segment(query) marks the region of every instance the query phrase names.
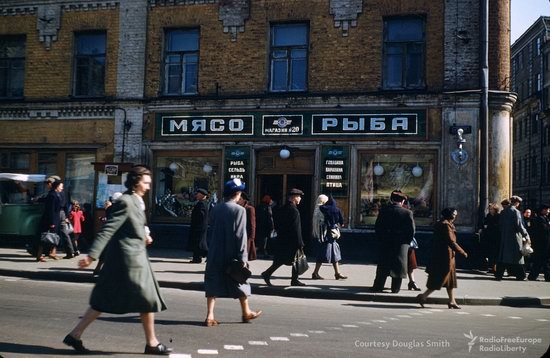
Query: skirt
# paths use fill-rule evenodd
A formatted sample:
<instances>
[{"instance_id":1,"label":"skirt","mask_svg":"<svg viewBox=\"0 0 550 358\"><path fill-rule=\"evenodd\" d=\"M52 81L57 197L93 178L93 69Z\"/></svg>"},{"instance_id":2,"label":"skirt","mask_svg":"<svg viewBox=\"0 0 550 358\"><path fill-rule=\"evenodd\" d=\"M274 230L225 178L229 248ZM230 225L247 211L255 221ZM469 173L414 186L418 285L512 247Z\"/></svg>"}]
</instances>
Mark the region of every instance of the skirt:
<instances>
[{"instance_id":1,"label":"skirt","mask_svg":"<svg viewBox=\"0 0 550 358\"><path fill-rule=\"evenodd\" d=\"M428 289L437 290L441 289L442 287L451 288L457 288L457 280L455 264L454 258L450 263L450 268L449 272L445 273L438 272L434 274L429 273L427 283L426 285Z\"/></svg>"},{"instance_id":2,"label":"skirt","mask_svg":"<svg viewBox=\"0 0 550 358\"><path fill-rule=\"evenodd\" d=\"M327 241L317 244L316 262L327 263L334 263L338 262L342 259L341 254L340 247L336 240L331 239L327 239Z\"/></svg>"}]
</instances>

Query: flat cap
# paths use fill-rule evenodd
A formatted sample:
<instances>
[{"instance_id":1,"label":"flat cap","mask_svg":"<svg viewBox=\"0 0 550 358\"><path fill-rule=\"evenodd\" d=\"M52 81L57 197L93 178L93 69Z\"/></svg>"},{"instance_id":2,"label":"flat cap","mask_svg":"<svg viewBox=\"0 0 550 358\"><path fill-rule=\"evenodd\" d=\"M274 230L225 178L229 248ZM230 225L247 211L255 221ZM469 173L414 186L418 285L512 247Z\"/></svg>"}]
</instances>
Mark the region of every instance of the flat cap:
<instances>
[{"instance_id":1,"label":"flat cap","mask_svg":"<svg viewBox=\"0 0 550 358\"><path fill-rule=\"evenodd\" d=\"M196 190L196 193L198 193L202 194L206 196L208 195L208 191L202 188L200 188Z\"/></svg>"},{"instance_id":2,"label":"flat cap","mask_svg":"<svg viewBox=\"0 0 550 358\"><path fill-rule=\"evenodd\" d=\"M288 196L297 195L304 196L304 192L299 189L296 188L292 188L289 192Z\"/></svg>"}]
</instances>

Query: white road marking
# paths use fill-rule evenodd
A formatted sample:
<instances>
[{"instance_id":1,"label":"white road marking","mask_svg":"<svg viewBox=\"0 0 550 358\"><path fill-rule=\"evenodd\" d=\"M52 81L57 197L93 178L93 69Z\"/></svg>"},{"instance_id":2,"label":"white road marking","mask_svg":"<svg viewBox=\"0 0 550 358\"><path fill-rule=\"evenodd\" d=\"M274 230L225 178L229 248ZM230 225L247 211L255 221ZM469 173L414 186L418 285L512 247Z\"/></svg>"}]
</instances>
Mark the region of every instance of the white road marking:
<instances>
[{"instance_id":1,"label":"white road marking","mask_svg":"<svg viewBox=\"0 0 550 358\"><path fill-rule=\"evenodd\" d=\"M482 316L487 317L495 317L495 315L491 314L482 314Z\"/></svg>"},{"instance_id":2,"label":"white road marking","mask_svg":"<svg viewBox=\"0 0 550 358\"><path fill-rule=\"evenodd\" d=\"M342 327L349 328L359 328L359 326L351 324L342 324Z\"/></svg>"},{"instance_id":3,"label":"white road marking","mask_svg":"<svg viewBox=\"0 0 550 358\"><path fill-rule=\"evenodd\" d=\"M325 331L319 330L308 330L309 333L322 334L326 333Z\"/></svg>"},{"instance_id":4,"label":"white road marking","mask_svg":"<svg viewBox=\"0 0 550 358\"><path fill-rule=\"evenodd\" d=\"M269 344L265 341L248 341L249 345L266 346Z\"/></svg>"},{"instance_id":5,"label":"white road marking","mask_svg":"<svg viewBox=\"0 0 550 358\"><path fill-rule=\"evenodd\" d=\"M5 279L5 281L10 282L15 282L19 280L20 279L15 279L7 278L9 279Z\"/></svg>"},{"instance_id":6,"label":"white road marking","mask_svg":"<svg viewBox=\"0 0 550 358\"><path fill-rule=\"evenodd\" d=\"M224 349L229 350L244 350L244 347L241 345L224 345Z\"/></svg>"},{"instance_id":7,"label":"white road marking","mask_svg":"<svg viewBox=\"0 0 550 358\"><path fill-rule=\"evenodd\" d=\"M289 338L287 337L271 337L269 338L273 341L289 341Z\"/></svg>"},{"instance_id":8,"label":"white road marking","mask_svg":"<svg viewBox=\"0 0 550 358\"><path fill-rule=\"evenodd\" d=\"M387 321L383 320L372 320L373 322L380 323L387 323Z\"/></svg>"},{"instance_id":9,"label":"white road marking","mask_svg":"<svg viewBox=\"0 0 550 358\"><path fill-rule=\"evenodd\" d=\"M542 322L546 322L549 320L547 319L535 319L538 321Z\"/></svg>"},{"instance_id":10,"label":"white road marking","mask_svg":"<svg viewBox=\"0 0 550 358\"><path fill-rule=\"evenodd\" d=\"M212 349L198 349L197 352L198 354L209 355L218 355L218 350Z\"/></svg>"},{"instance_id":11,"label":"white road marking","mask_svg":"<svg viewBox=\"0 0 550 358\"><path fill-rule=\"evenodd\" d=\"M513 319L522 319L522 317L514 316L509 316L506 318Z\"/></svg>"},{"instance_id":12,"label":"white road marking","mask_svg":"<svg viewBox=\"0 0 550 358\"><path fill-rule=\"evenodd\" d=\"M409 314L417 316L422 316L422 313L416 312L412 312Z\"/></svg>"},{"instance_id":13,"label":"white road marking","mask_svg":"<svg viewBox=\"0 0 550 358\"><path fill-rule=\"evenodd\" d=\"M402 315L397 315L397 317L404 318L413 318L409 315L401 314Z\"/></svg>"},{"instance_id":14,"label":"white road marking","mask_svg":"<svg viewBox=\"0 0 550 358\"><path fill-rule=\"evenodd\" d=\"M429 311L431 310L426 310L421 313L426 314L432 314L435 312Z\"/></svg>"},{"instance_id":15,"label":"white road marking","mask_svg":"<svg viewBox=\"0 0 550 358\"><path fill-rule=\"evenodd\" d=\"M429 309L429 311L436 312L441 312L444 310L440 309Z\"/></svg>"},{"instance_id":16,"label":"white road marking","mask_svg":"<svg viewBox=\"0 0 550 358\"><path fill-rule=\"evenodd\" d=\"M329 330L343 330L343 328L339 327L325 327Z\"/></svg>"},{"instance_id":17,"label":"white road marking","mask_svg":"<svg viewBox=\"0 0 550 358\"><path fill-rule=\"evenodd\" d=\"M169 358L191 358L192 356L188 354L171 354L170 353Z\"/></svg>"},{"instance_id":18,"label":"white road marking","mask_svg":"<svg viewBox=\"0 0 550 358\"><path fill-rule=\"evenodd\" d=\"M384 317L384 319L392 321L396 321L400 319L393 317Z\"/></svg>"},{"instance_id":19,"label":"white road marking","mask_svg":"<svg viewBox=\"0 0 550 358\"><path fill-rule=\"evenodd\" d=\"M302 333L290 333L290 336L297 337L309 337L309 335Z\"/></svg>"},{"instance_id":20,"label":"white road marking","mask_svg":"<svg viewBox=\"0 0 550 358\"><path fill-rule=\"evenodd\" d=\"M370 322L357 322L358 324L367 325L372 325L372 323Z\"/></svg>"},{"instance_id":21,"label":"white road marking","mask_svg":"<svg viewBox=\"0 0 550 358\"><path fill-rule=\"evenodd\" d=\"M471 314L469 312L459 311L454 313L457 313L455 314L463 315L467 315Z\"/></svg>"}]
</instances>

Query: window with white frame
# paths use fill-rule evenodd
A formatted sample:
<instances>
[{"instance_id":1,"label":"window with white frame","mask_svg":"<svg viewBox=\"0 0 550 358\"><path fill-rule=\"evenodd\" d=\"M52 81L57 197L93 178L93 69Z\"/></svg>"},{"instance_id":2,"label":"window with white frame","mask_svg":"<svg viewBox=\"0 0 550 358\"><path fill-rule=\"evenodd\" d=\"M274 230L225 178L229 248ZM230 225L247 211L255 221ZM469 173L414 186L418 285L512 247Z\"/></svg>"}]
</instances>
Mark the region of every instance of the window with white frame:
<instances>
[{"instance_id":1,"label":"window with white frame","mask_svg":"<svg viewBox=\"0 0 550 358\"><path fill-rule=\"evenodd\" d=\"M23 97L24 87L25 50L25 36L0 36L0 98L4 98Z\"/></svg>"},{"instance_id":2,"label":"window with white frame","mask_svg":"<svg viewBox=\"0 0 550 358\"><path fill-rule=\"evenodd\" d=\"M406 17L388 18L384 19L384 37L383 60L383 88L392 90L395 89L412 89L423 88L425 85L425 20L421 17L416 16L414 17Z\"/></svg>"},{"instance_id":3,"label":"window with white frame","mask_svg":"<svg viewBox=\"0 0 550 358\"><path fill-rule=\"evenodd\" d=\"M307 87L308 55L308 25L304 23L292 23L290 24L274 24L271 26L270 69L270 91L275 92L306 91Z\"/></svg>"},{"instance_id":4,"label":"window with white frame","mask_svg":"<svg viewBox=\"0 0 550 358\"><path fill-rule=\"evenodd\" d=\"M199 53L199 29L166 29L165 34L164 67L163 95L193 95L198 93L198 75Z\"/></svg>"}]
</instances>

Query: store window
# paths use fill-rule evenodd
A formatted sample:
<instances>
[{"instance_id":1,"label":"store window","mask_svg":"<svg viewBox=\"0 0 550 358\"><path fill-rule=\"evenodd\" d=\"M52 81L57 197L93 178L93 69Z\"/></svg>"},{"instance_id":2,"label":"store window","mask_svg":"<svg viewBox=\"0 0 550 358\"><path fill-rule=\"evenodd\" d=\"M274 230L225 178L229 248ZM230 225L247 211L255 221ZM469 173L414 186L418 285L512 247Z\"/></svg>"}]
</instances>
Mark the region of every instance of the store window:
<instances>
[{"instance_id":1,"label":"store window","mask_svg":"<svg viewBox=\"0 0 550 358\"><path fill-rule=\"evenodd\" d=\"M0 97L8 98L17 97L23 97L24 83L25 51L25 36L0 36Z\"/></svg>"},{"instance_id":2,"label":"store window","mask_svg":"<svg viewBox=\"0 0 550 358\"><path fill-rule=\"evenodd\" d=\"M164 89L163 93L166 95L185 95L197 93L199 50L199 29L171 29L166 31L165 36L164 75Z\"/></svg>"},{"instance_id":3,"label":"store window","mask_svg":"<svg viewBox=\"0 0 550 358\"><path fill-rule=\"evenodd\" d=\"M400 190L408 196L407 207L413 211L415 220L417 226L427 226L433 224L434 218L435 164L435 155L428 153L403 154L399 153L361 153L360 160L359 217L359 225L374 225L380 208L389 202L390 193L394 190Z\"/></svg>"},{"instance_id":4,"label":"store window","mask_svg":"<svg viewBox=\"0 0 550 358\"><path fill-rule=\"evenodd\" d=\"M307 86L308 29L307 24L277 24L271 26L270 73L270 91L275 92L301 91L305 91Z\"/></svg>"},{"instance_id":5,"label":"store window","mask_svg":"<svg viewBox=\"0 0 550 358\"><path fill-rule=\"evenodd\" d=\"M198 153L185 156L169 155L159 155L156 159L153 178L154 186L154 215L155 219L182 222L190 222L192 207L196 204L195 195L196 190L200 188L206 189L210 194L208 201L214 205L222 196L217 192L221 186L221 153Z\"/></svg>"},{"instance_id":6,"label":"store window","mask_svg":"<svg viewBox=\"0 0 550 358\"><path fill-rule=\"evenodd\" d=\"M420 17L401 17L384 19L383 77L383 85L384 89L414 89L423 88L425 83L424 76L425 48L424 19Z\"/></svg>"},{"instance_id":7,"label":"store window","mask_svg":"<svg viewBox=\"0 0 550 358\"><path fill-rule=\"evenodd\" d=\"M69 201L77 200L82 208L89 212L92 210L94 185L94 178L95 174L94 167L92 163L95 162L95 153L66 153L66 166L64 182L65 189Z\"/></svg>"},{"instance_id":8,"label":"store window","mask_svg":"<svg viewBox=\"0 0 550 358\"><path fill-rule=\"evenodd\" d=\"M96 33L79 33L75 34L75 47L74 76L74 86L73 93L75 96L96 97L104 95L105 74L106 52L106 34L102 32Z\"/></svg>"}]
</instances>

